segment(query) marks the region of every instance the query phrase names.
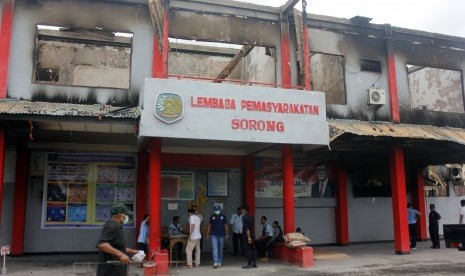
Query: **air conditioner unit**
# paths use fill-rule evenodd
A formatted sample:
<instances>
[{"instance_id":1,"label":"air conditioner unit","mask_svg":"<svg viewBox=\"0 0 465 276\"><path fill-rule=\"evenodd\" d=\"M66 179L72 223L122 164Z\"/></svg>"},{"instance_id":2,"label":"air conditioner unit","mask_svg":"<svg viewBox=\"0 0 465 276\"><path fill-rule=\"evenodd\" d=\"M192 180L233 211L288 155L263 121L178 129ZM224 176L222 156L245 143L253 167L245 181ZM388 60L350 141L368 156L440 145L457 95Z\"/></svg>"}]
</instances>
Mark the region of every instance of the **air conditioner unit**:
<instances>
[{"instance_id":1,"label":"air conditioner unit","mask_svg":"<svg viewBox=\"0 0 465 276\"><path fill-rule=\"evenodd\" d=\"M463 176L462 168L460 167L452 167L454 168L450 168L450 174L451 178L455 180L456 179L461 179Z\"/></svg>"},{"instance_id":2,"label":"air conditioner unit","mask_svg":"<svg viewBox=\"0 0 465 276\"><path fill-rule=\"evenodd\" d=\"M369 89L368 92L368 97L367 101L369 105L385 105L386 103L386 99L385 90L377 89Z\"/></svg>"}]
</instances>

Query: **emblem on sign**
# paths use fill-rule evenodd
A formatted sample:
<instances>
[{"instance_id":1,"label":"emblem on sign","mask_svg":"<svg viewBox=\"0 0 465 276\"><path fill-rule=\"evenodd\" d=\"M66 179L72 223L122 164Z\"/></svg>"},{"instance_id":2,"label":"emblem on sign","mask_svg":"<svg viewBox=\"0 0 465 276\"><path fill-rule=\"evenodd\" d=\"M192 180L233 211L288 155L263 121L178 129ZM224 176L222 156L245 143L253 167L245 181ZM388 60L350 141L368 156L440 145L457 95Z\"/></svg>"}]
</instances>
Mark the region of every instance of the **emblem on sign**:
<instances>
[{"instance_id":1,"label":"emblem on sign","mask_svg":"<svg viewBox=\"0 0 465 276\"><path fill-rule=\"evenodd\" d=\"M177 121L181 119L184 113L184 108L182 98L178 94L172 93L160 93L157 98L155 102L153 111L156 117L162 121L166 123L172 123Z\"/></svg>"}]
</instances>

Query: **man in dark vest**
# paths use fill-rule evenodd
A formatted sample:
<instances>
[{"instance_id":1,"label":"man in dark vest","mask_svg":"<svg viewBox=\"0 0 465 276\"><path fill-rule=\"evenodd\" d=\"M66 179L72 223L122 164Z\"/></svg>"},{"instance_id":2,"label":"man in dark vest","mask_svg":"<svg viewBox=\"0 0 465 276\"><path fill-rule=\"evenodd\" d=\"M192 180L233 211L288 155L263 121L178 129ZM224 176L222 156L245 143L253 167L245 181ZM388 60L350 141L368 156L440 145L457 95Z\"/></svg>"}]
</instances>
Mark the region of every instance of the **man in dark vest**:
<instances>
[{"instance_id":1,"label":"man in dark vest","mask_svg":"<svg viewBox=\"0 0 465 276\"><path fill-rule=\"evenodd\" d=\"M99 250L99 264L97 268L97 276L127 276L127 266L130 260L128 255L132 255L138 253L138 251L126 247L124 233L122 229L123 224L127 223L129 220L128 214L132 213L127 208L124 204L114 205L110 210L111 220L107 221L103 226L99 240L96 245ZM113 262L117 261L121 262L116 264L106 263L109 262Z\"/></svg>"}]
</instances>

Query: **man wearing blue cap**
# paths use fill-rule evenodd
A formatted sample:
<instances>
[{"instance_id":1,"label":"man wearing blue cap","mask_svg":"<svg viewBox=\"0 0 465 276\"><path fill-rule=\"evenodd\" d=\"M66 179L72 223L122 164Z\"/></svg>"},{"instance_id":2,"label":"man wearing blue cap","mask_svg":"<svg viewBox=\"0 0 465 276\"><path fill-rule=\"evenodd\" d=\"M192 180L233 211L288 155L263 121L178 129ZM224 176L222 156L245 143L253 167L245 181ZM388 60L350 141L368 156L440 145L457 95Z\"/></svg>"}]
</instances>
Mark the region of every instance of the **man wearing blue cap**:
<instances>
[{"instance_id":1,"label":"man wearing blue cap","mask_svg":"<svg viewBox=\"0 0 465 276\"><path fill-rule=\"evenodd\" d=\"M127 276L127 264L129 263L130 259L128 255L132 255L138 253L138 251L126 247L124 233L122 229L123 224L126 224L129 220L128 214L132 214L123 203L113 206L110 210L111 220L107 221L103 226L99 240L96 245L99 250L99 264L97 268L97 276ZM119 261L121 264L105 264L110 261Z\"/></svg>"},{"instance_id":2,"label":"man wearing blue cap","mask_svg":"<svg viewBox=\"0 0 465 276\"><path fill-rule=\"evenodd\" d=\"M207 238L211 235L212 250L213 260L214 261L213 268L217 268L222 265L223 253L223 246L226 238L227 242L228 234L228 224L227 219L225 215L221 213L221 207L218 205L214 205L214 214L210 218L207 230Z\"/></svg>"}]
</instances>

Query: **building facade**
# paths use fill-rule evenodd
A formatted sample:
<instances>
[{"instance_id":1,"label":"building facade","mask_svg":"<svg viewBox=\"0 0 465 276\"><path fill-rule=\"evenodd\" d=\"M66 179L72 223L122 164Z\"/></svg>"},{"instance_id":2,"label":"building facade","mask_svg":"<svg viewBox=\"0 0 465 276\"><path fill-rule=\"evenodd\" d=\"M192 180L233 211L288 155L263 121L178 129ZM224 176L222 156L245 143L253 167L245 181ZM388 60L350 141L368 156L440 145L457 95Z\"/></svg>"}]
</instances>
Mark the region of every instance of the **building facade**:
<instances>
[{"instance_id":1,"label":"building facade","mask_svg":"<svg viewBox=\"0 0 465 276\"><path fill-rule=\"evenodd\" d=\"M101 1L49 1L3 0L2 4L0 50L0 98L2 169L1 244L11 244L13 254L45 252L94 251L101 225L108 217L108 207L120 201L136 211L126 230L128 240L135 240L143 215L148 212L152 219L150 239L155 251L161 246L160 237L173 216L181 215L181 222L187 222L187 207L197 204L206 221L214 205L220 203L228 217L243 203L249 204L255 217L266 216L281 223L287 233L300 226L315 244L325 244L395 240L395 253L409 253L406 203L411 201L423 214L418 223L421 239L427 239L426 205L434 202L446 225L457 223L459 203L465 193L460 168L427 167L431 165L462 163L465 149L465 118L464 97L465 39L384 25L371 24L365 16L345 19L294 12L297 1L290 1L277 8L228 1L188 0L157 1L127 0Z\"/></svg>"}]
</instances>

